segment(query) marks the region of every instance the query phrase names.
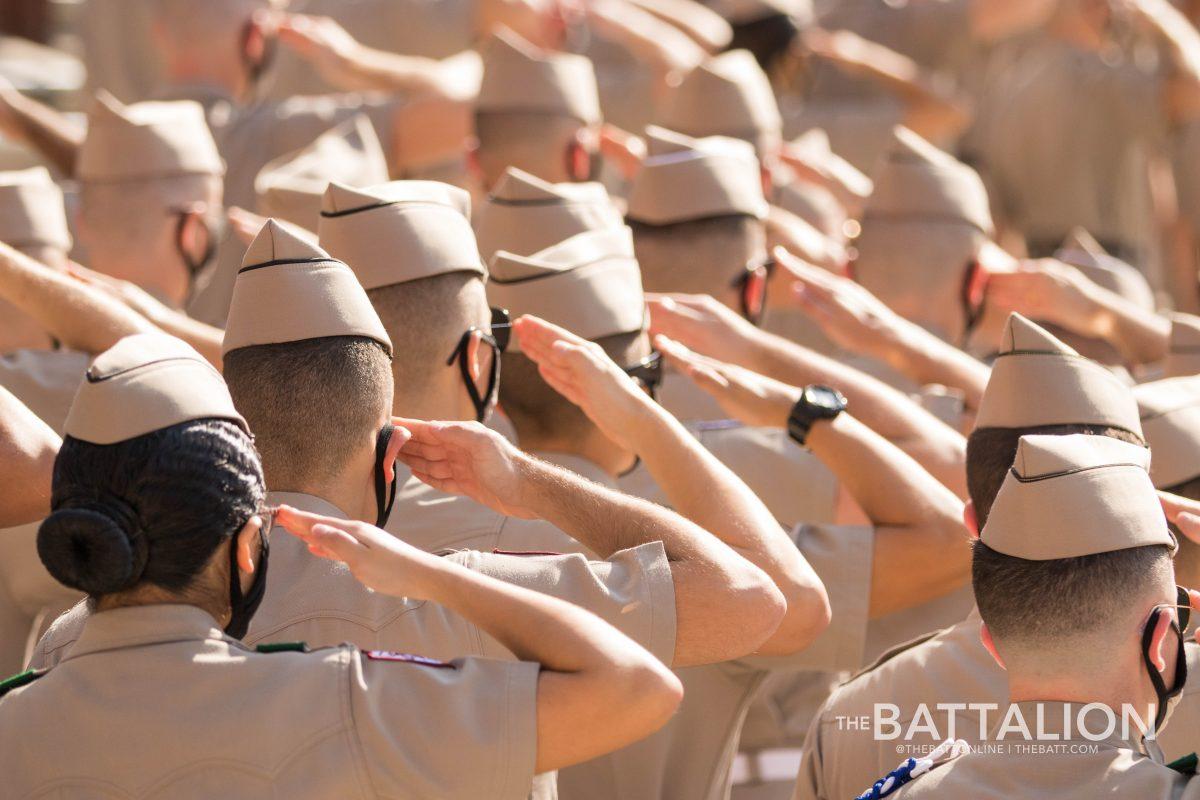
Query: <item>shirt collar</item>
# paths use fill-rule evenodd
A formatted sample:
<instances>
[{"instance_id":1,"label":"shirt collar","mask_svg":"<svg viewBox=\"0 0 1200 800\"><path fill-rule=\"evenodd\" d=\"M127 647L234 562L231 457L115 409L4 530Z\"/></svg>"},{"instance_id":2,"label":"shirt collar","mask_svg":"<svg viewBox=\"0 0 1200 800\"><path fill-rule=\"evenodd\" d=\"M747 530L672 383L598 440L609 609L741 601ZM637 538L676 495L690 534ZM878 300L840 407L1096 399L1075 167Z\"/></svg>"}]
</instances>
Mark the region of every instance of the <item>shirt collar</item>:
<instances>
[{"instance_id":1,"label":"shirt collar","mask_svg":"<svg viewBox=\"0 0 1200 800\"><path fill-rule=\"evenodd\" d=\"M313 495L294 492L278 492L268 491L266 501L269 506L287 505L302 511L329 517L346 520L350 519L349 515L330 502Z\"/></svg>"},{"instance_id":2,"label":"shirt collar","mask_svg":"<svg viewBox=\"0 0 1200 800\"><path fill-rule=\"evenodd\" d=\"M196 606L184 604L151 604L91 612L78 639L64 657L65 661L93 653L181 641L221 640L238 647L242 644L227 636L220 630L216 621L209 613Z\"/></svg>"}]
</instances>

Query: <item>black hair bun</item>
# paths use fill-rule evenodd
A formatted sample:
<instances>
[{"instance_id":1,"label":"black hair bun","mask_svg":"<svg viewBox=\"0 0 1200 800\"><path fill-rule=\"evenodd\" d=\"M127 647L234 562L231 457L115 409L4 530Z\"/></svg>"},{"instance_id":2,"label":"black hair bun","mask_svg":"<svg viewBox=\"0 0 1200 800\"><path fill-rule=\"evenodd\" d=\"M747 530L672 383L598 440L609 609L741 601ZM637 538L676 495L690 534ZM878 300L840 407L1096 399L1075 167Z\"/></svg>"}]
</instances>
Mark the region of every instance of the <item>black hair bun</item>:
<instances>
[{"instance_id":1,"label":"black hair bun","mask_svg":"<svg viewBox=\"0 0 1200 800\"><path fill-rule=\"evenodd\" d=\"M52 576L64 585L95 596L128 588L139 580L145 567L147 556L145 538L136 527L136 518L130 509L98 503L90 506L62 508L53 512L40 526L37 538L38 556Z\"/></svg>"}]
</instances>

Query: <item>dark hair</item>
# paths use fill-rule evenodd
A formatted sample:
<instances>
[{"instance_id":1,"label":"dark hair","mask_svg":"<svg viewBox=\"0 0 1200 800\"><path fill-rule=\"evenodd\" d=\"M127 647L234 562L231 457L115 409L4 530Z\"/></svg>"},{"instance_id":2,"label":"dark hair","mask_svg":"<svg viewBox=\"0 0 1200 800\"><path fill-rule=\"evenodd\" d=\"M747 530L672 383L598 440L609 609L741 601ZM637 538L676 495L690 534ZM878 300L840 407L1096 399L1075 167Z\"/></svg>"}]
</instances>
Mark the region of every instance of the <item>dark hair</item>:
<instances>
[{"instance_id":1,"label":"dark hair","mask_svg":"<svg viewBox=\"0 0 1200 800\"><path fill-rule=\"evenodd\" d=\"M778 63L787 56L792 45L799 33L799 28L793 18L786 14L772 14L757 19L732 25L733 35L728 50L745 49L752 53L764 71L769 74Z\"/></svg>"},{"instance_id":2,"label":"dark hair","mask_svg":"<svg viewBox=\"0 0 1200 800\"><path fill-rule=\"evenodd\" d=\"M361 448L367 433L378 427L380 415L391 411L392 381L390 358L380 342L361 336L331 336L292 342L244 347L230 352L224 357L224 375L235 405L254 430L270 485L277 487L327 479L340 473Z\"/></svg>"},{"instance_id":3,"label":"dark hair","mask_svg":"<svg viewBox=\"0 0 1200 800\"><path fill-rule=\"evenodd\" d=\"M629 219L625 220L633 232L635 253L641 267L644 289L650 292L677 292L713 294L728 286L750 259L765 252L766 241L764 224L752 216L737 214L685 221L663 225L653 225Z\"/></svg>"},{"instance_id":4,"label":"dark hair","mask_svg":"<svg viewBox=\"0 0 1200 800\"><path fill-rule=\"evenodd\" d=\"M1083 434L1105 436L1145 447L1145 440L1139 435L1126 430L1109 426L1082 424L1059 424L1018 428L977 428L968 436L966 451L966 467L968 492L973 505L980 530L986 522L992 503L1014 461L1020 437L1030 435L1060 435Z\"/></svg>"},{"instance_id":5,"label":"dark hair","mask_svg":"<svg viewBox=\"0 0 1200 800\"><path fill-rule=\"evenodd\" d=\"M53 470L52 513L40 526L37 539L38 554L51 575L63 584L95 596L151 584L173 592L184 592L205 566L220 543L236 534L261 507L266 493L260 459L249 436L234 423L223 420L202 420L183 423L115 444L97 445L66 436Z\"/></svg>"},{"instance_id":6,"label":"dark hair","mask_svg":"<svg viewBox=\"0 0 1200 800\"><path fill-rule=\"evenodd\" d=\"M1026 560L997 552L979 540L974 540L972 567L973 588L980 615L993 634L1002 639L1037 643L1099 629L1128 611L1129 603L1171 568L1171 551L1166 545L1149 545L1072 558L1041 561Z\"/></svg>"},{"instance_id":7,"label":"dark hair","mask_svg":"<svg viewBox=\"0 0 1200 800\"><path fill-rule=\"evenodd\" d=\"M588 127L583 121L563 113L526 111L500 112L476 111L474 123L476 138L478 142L477 159L486 179L490 181L498 180L507 167L516 167L549 180L567 180L570 176L566 175L566 150L580 129Z\"/></svg>"},{"instance_id":8,"label":"dark hair","mask_svg":"<svg viewBox=\"0 0 1200 800\"><path fill-rule=\"evenodd\" d=\"M545 435L568 437L588 431L592 424L580 408L550 387L541 376L535 363L521 353L505 354L501 373L499 397L500 404L518 432L535 432ZM649 354L650 350L647 339L641 331L599 338L596 342L614 362L623 367L632 366Z\"/></svg>"}]
</instances>

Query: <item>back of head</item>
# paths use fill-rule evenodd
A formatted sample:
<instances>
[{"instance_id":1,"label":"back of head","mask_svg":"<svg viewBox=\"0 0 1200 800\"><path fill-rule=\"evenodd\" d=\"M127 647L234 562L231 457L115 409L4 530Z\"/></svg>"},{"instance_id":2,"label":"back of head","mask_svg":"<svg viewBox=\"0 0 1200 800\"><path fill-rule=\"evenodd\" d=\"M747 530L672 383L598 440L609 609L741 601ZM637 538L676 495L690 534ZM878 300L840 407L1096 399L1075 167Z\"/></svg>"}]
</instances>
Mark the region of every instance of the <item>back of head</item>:
<instances>
[{"instance_id":1,"label":"back of head","mask_svg":"<svg viewBox=\"0 0 1200 800\"><path fill-rule=\"evenodd\" d=\"M967 486L980 526L986 523L994 499L1012 464L1020 437L1032 434L1053 435L1086 434L1109 437L1136 444L1144 444L1137 404L1129 388L1105 368L1080 356L1041 327L1014 313L1006 325L999 353L982 400L975 428L967 439Z\"/></svg>"},{"instance_id":2,"label":"back of head","mask_svg":"<svg viewBox=\"0 0 1200 800\"><path fill-rule=\"evenodd\" d=\"M224 342L224 371L234 401L254 429L271 485L281 489L324 481L337 474L372 441L392 402L391 342L350 268L271 220L265 225L248 250L236 282Z\"/></svg>"},{"instance_id":3,"label":"back of head","mask_svg":"<svg viewBox=\"0 0 1200 800\"><path fill-rule=\"evenodd\" d=\"M561 326L586 339L599 343L618 366L632 367L650 355L649 341L644 332L646 317L640 274L629 230L624 228L604 228L578 234L525 258L502 251L493 256L488 294L493 305L507 308L513 316L532 315ZM514 342L505 358L500 383L500 403L522 436L550 437L578 443L593 428L582 412L546 384L534 363L519 352L519 342Z\"/></svg>"},{"instance_id":4,"label":"back of head","mask_svg":"<svg viewBox=\"0 0 1200 800\"><path fill-rule=\"evenodd\" d=\"M237 58L243 31L254 11L277 5L269 0L207 0L203 4L184 0L158 0L156 6L155 29L161 37L162 50L168 58L199 50L207 51L210 58Z\"/></svg>"},{"instance_id":5,"label":"back of head","mask_svg":"<svg viewBox=\"0 0 1200 800\"><path fill-rule=\"evenodd\" d=\"M1096 653L1095 642L1127 623L1135 627L1148 599L1170 586L1173 543L1146 468L1150 457L1145 448L1095 436L1033 436L1022 438L1013 467L997 497L992 514L974 549L973 583L980 612L1010 670L1042 666L1066 670L1107 656L1107 647Z\"/></svg>"},{"instance_id":6,"label":"back of head","mask_svg":"<svg viewBox=\"0 0 1200 800\"><path fill-rule=\"evenodd\" d=\"M654 127L646 129L649 155L631 186L627 219L633 231L635 246L647 291L680 291L718 294L728 288L748 262L766 255L766 236L763 224L767 211L758 164L750 147L741 141L720 137L697 139Z\"/></svg>"},{"instance_id":7,"label":"back of head","mask_svg":"<svg viewBox=\"0 0 1200 800\"><path fill-rule=\"evenodd\" d=\"M65 438L54 467L51 514L38 531L38 553L51 574L64 584L96 596L150 588L187 599L197 576L209 563L219 544L235 535L260 508L264 497L263 472L243 418L236 412L221 376L185 343L158 333L127 337L96 358L78 392L65 425Z\"/></svg>"},{"instance_id":8,"label":"back of head","mask_svg":"<svg viewBox=\"0 0 1200 800\"><path fill-rule=\"evenodd\" d=\"M0 172L0 241L26 253L53 267L65 266L65 260L72 243L68 229L62 192L44 167L39 167L20 171Z\"/></svg>"},{"instance_id":9,"label":"back of head","mask_svg":"<svg viewBox=\"0 0 1200 800\"><path fill-rule=\"evenodd\" d=\"M579 175L574 167L570 148L581 129L596 125L601 121L598 90L592 64L587 58L577 55L544 51L507 29L499 29L482 47L483 76L476 104L476 136L480 146L477 155L487 186L498 180L506 167L514 166L550 181L580 180L589 177Z\"/></svg>"}]
</instances>

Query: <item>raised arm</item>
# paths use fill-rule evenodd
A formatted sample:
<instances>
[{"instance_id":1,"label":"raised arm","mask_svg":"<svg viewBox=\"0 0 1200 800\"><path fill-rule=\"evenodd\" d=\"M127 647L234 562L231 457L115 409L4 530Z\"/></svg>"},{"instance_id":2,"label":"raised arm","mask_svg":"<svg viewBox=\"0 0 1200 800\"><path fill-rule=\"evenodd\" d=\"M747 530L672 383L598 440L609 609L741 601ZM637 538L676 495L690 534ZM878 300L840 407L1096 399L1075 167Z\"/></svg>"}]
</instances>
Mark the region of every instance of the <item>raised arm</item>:
<instances>
[{"instance_id":1,"label":"raised arm","mask_svg":"<svg viewBox=\"0 0 1200 800\"><path fill-rule=\"evenodd\" d=\"M91 354L102 353L126 335L157 330L151 323L108 294L91 287L68 275L41 264L0 242L0 296L28 314L67 347Z\"/></svg>"},{"instance_id":2,"label":"raised arm","mask_svg":"<svg viewBox=\"0 0 1200 800\"><path fill-rule=\"evenodd\" d=\"M302 539L315 555L345 563L360 582L377 592L433 601L459 614L506 646L518 659L541 664L537 697L537 773L549 771L580 763L643 738L664 725L682 699L682 686L670 671L636 643L589 612L548 595L505 583L412 547L370 525L314 515L283 506L277 520L286 530Z\"/></svg>"},{"instance_id":3,"label":"raised arm","mask_svg":"<svg viewBox=\"0 0 1200 800\"><path fill-rule=\"evenodd\" d=\"M794 282L782 303L793 303L804 311L832 341L848 351L882 361L918 385L939 384L962 391L967 409L977 410L990 375L990 369L978 360L895 313L881 301L856 282L811 265L780 249L774 253L779 266Z\"/></svg>"},{"instance_id":4,"label":"raised arm","mask_svg":"<svg viewBox=\"0 0 1200 800\"><path fill-rule=\"evenodd\" d=\"M1147 364L1162 360L1168 353L1171 323L1166 317L1147 311L1091 281L1078 269L1051 258L1022 263L1020 271L990 275L986 302L1005 312L1016 311L1031 318L1055 324L1082 336L1100 339L1111 343L1130 365Z\"/></svg>"},{"instance_id":5,"label":"raised arm","mask_svg":"<svg viewBox=\"0 0 1200 800\"><path fill-rule=\"evenodd\" d=\"M854 368L755 327L708 296L653 296L650 301L653 330L715 360L736 364L794 387L821 383L838 389L849 398L855 417L915 459L927 471L962 498L966 497L964 437L898 390Z\"/></svg>"},{"instance_id":6,"label":"raised arm","mask_svg":"<svg viewBox=\"0 0 1200 800\"><path fill-rule=\"evenodd\" d=\"M962 586L968 580L970 559L967 533L962 523L963 503L911 458L854 417L844 413L834 420L815 423L805 444L825 463L863 509L876 529L869 613L874 618L923 603ZM658 338L659 347L683 372L716 398L727 412L751 425L783 427L802 390L737 366L702 357L663 337Z\"/></svg>"},{"instance_id":7,"label":"raised arm","mask_svg":"<svg viewBox=\"0 0 1200 800\"><path fill-rule=\"evenodd\" d=\"M62 441L54 431L4 388L0 386L0 485L4 485L4 501L0 505L0 527L9 527L32 522L44 518L50 511L51 480L54 462Z\"/></svg>"},{"instance_id":8,"label":"raised arm","mask_svg":"<svg viewBox=\"0 0 1200 800\"><path fill-rule=\"evenodd\" d=\"M73 175L77 153L85 135L60 112L21 94L5 79L0 76L0 130L14 138L27 144L49 161L65 176Z\"/></svg>"},{"instance_id":9,"label":"raised arm","mask_svg":"<svg viewBox=\"0 0 1200 800\"><path fill-rule=\"evenodd\" d=\"M606 356L600 347L535 317L524 317L515 324L524 354L537 363L546 383L581 408L606 436L639 456L675 511L710 535L687 525L688 538L711 541L715 537L766 573L786 598L787 612L774 635L757 650L762 654L778 655L794 653L810 643L828 624L828 601L820 581L765 505L738 477L690 435L676 419L655 402Z\"/></svg>"}]
</instances>

